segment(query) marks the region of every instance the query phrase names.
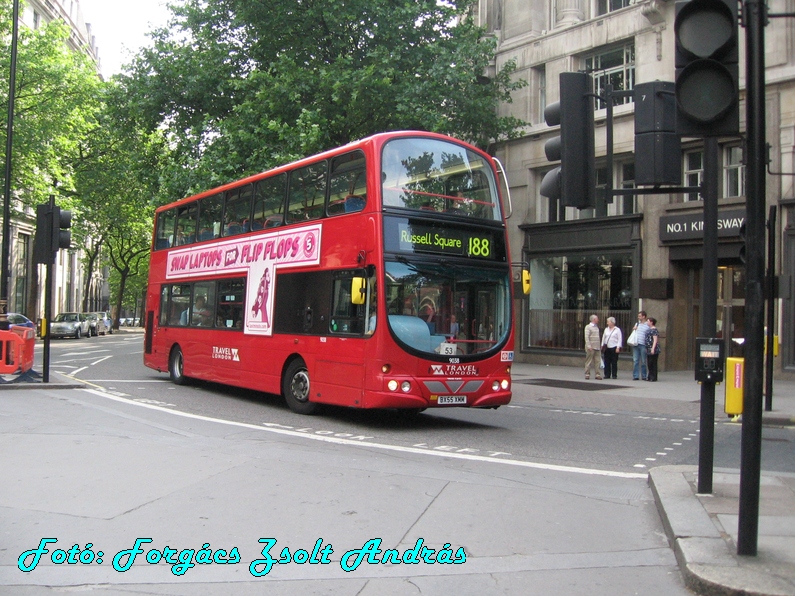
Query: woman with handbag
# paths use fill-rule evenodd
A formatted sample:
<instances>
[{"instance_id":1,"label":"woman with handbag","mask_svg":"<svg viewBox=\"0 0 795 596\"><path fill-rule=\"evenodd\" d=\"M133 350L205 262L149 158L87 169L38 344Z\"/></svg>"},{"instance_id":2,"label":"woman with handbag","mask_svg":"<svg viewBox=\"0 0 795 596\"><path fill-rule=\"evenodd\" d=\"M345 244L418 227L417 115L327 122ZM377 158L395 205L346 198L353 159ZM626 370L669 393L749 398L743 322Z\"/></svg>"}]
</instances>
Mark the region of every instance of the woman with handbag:
<instances>
[{"instance_id":1,"label":"woman with handbag","mask_svg":"<svg viewBox=\"0 0 795 596\"><path fill-rule=\"evenodd\" d=\"M623 338L621 330L616 326L614 317L607 317L607 326L603 333L601 346L604 362L604 379L617 379L617 371L618 355L623 344Z\"/></svg>"}]
</instances>

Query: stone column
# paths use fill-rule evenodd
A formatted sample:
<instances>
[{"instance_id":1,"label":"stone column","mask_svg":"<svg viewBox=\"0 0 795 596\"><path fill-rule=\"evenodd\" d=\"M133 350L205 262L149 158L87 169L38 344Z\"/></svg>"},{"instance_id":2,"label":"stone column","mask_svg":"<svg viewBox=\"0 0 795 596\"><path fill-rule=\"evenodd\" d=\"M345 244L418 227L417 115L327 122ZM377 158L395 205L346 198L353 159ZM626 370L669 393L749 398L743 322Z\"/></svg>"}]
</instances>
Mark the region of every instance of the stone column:
<instances>
[{"instance_id":1,"label":"stone column","mask_svg":"<svg viewBox=\"0 0 795 596\"><path fill-rule=\"evenodd\" d=\"M584 0L557 0L556 5L556 17L555 28L572 25L584 20Z\"/></svg>"}]
</instances>

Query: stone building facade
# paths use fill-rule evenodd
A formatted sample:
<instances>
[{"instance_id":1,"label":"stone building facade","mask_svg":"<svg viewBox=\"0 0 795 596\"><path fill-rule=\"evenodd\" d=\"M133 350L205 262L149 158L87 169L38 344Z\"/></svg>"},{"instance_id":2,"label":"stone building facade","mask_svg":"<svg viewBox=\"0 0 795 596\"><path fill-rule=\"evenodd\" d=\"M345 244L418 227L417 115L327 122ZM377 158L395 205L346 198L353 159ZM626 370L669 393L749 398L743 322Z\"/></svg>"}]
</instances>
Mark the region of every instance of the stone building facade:
<instances>
[{"instance_id":1,"label":"stone building facade","mask_svg":"<svg viewBox=\"0 0 795 596\"><path fill-rule=\"evenodd\" d=\"M10 224L11 237L10 268L11 279L9 284L8 311L23 313L34 321L43 315L44 303L44 266L39 266L38 276L32 275L33 268L38 266L33 263L33 242L35 234L35 209L27 208L22 217L15 217ZM99 54L90 25L84 21L79 0L28 0L20 6L20 26L36 29L55 19L60 19L70 27L71 33L67 43L72 50L86 53L96 64L99 77ZM53 312L81 310L85 285L83 268L81 262L79 247L74 247L68 251L59 251L54 269ZM90 285L89 310L107 310L109 298L106 277L102 271L97 271Z\"/></svg>"},{"instance_id":2,"label":"stone building facade","mask_svg":"<svg viewBox=\"0 0 795 596\"><path fill-rule=\"evenodd\" d=\"M703 232L703 203L698 193L619 196L610 201L597 201L596 209L582 210L564 207L538 193L544 174L557 164L548 163L543 144L559 130L544 123L544 106L559 99L558 74L567 71L590 71L598 94L608 85L627 91L639 83L674 80L674 1L653 0L479 0L478 19L498 41L497 68L510 59L517 63L516 77L529 83L500 109L527 122L519 139L497 144L496 153L508 170L514 213L509 222L512 256L529 263L533 278L532 294L516 300L517 360L540 363L559 362L569 356L571 364L582 362L583 329L591 313L598 314L603 325L607 316L614 316L627 337L640 309L657 318L662 341L661 370L685 370L693 367L695 337L699 335L700 323ZM775 362L776 375L795 373L795 318L793 276L795 264L795 23L784 18L771 20L765 31L767 141L770 145L770 166L767 178L767 208L776 207L775 268L778 283L775 329L782 349ZM741 223L745 216L745 176L742 136L720 138L718 332L727 344L727 354L741 354L738 340L744 336L745 268L739 257ZM634 188L634 103L629 99L614 106L614 167L609 173L606 167L606 111L600 103L595 113L597 186L610 178L614 188ZM702 139L683 139L681 164L684 186L696 186L702 181L704 161ZM745 128L745 34L740 26L740 126ZM770 1L771 12L786 12L788 4L781 0Z\"/></svg>"}]
</instances>

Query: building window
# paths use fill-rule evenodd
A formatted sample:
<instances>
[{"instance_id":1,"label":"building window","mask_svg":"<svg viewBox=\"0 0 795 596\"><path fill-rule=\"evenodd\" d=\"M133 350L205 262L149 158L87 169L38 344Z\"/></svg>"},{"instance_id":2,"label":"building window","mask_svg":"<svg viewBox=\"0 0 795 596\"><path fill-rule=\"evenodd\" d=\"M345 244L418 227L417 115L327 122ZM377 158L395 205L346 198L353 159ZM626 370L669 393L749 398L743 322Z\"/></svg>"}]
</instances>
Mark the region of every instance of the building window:
<instances>
[{"instance_id":1,"label":"building window","mask_svg":"<svg viewBox=\"0 0 795 596\"><path fill-rule=\"evenodd\" d=\"M526 334L526 347L538 347L558 349L584 349L583 329L591 314L599 316L602 325L608 316L615 317L617 326L628 335L628 331L634 323L632 319L632 256L628 253L616 254L555 256L530 260L530 270L533 281L533 290L528 299L528 310Z\"/></svg>"},{"instance_id":2,"label":"building window","mask_svg":"<svg viewBox=\"0 0 795 596\"><path fill-rule=\"evenodd\" d=\"M540 123L544 123L544 111L547 105L546 90L546 70L545 66L541 66L534 69L535 78L538 84L536 97L538 102L534 111L531 106L530 114L534 114L534 122Z\"/></svg>"},{"instance_id":3,"label":"building window","mask_svg":"<svg viewBox=\"0 0 795 596\"><path fill-rule=\"evenodd\" d=\"M629 6L633 3L629 0L597 0L596 4L597 6L597 15L603 15Z\"/></svg>"},{"instance_id":4,"label":"building window","mask_svg":"<svg viewBox=\"0 0 795 596\"><path fill-rule=\"evenodd\" d=\"M703 150L686 152L684 158L684 173L685 185L689 187L700 187L703 179ZM696 201L702 198L699 192L690 192L685 197L685 201Z\"/></svg>"},{"instance_id":5,"label":"building window","mask_svg":"<svg viewBox=\"0 0 795 596\"><path fill-rule=\"evenodd\" d=\"M635 167L634 162L621 163L621 188L626 189L635 188ZM637 213L637 199L636 195L623 195L615 201L621 205L620 214L627 215Z\"/></svg>"},{"instance_id":6,"label":"building window","mask_svg":"<svg viewBox=\"0 0 795 596\"><path fill-rule=\"evenodd\" d=\"M40 28L41 24L41 16L39 12L38 11L34 10L33 15L33 28L34 30L38 30Z\"/></svg>"},{"instance_id":7,"label":"building window","mask_svg":"<svg viewBox=\"0 0 795 596\"><path fill-rule=\"evenodd\" d=\"M614 91L634 89L635 71L635 49L634 42L587 58L585 62L587 71L593 74L594 82L594 92L598 95L603 95L607 85L611 85ZM614 98L613 105L618 105L631 102L633 98ZM597 109L604 109L605 105L603 101L597 100Z\"/></svg>"},{"instance_id":8,"label":"building window","mask_svg":"<svg viewBox=\"0 0 795 596\"><path fill-rule=\"evenodd\" d=\"M739 197L745 195L745 168L741 146L730 146L725 148L724 155L724 171L725 175L724 182L724 197Z\"/></svg>"},{"instance_id":9,"label":"building window","mask_svg":"<svg viewBox=\"0 0 795 596\"><path fill-rule=\"evenodd\" d=\"M16 312L27 313L28 287L29 256L30 236L26 234L18 234L16 245L16 249L14 269L14 301L12 306Z\"/></svg>"}]
</instances>

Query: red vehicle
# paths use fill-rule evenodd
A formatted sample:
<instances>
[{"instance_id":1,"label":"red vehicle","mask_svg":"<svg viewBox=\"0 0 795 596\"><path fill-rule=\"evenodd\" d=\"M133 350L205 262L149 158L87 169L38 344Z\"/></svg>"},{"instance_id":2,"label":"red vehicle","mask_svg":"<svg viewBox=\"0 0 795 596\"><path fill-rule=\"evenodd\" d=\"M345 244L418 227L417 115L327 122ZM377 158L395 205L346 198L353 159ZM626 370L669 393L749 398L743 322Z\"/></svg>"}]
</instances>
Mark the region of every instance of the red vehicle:
<instances>
[{"instance_id":1,"label":"red vehicle","mask_svg":"<svg viewBox=\"0 0 795 596\"><path fill-rule=\"evenodd\" d=\"M282 394L293 411L311 414L320 403L362 408L497 407L511 400L510 368L513 359L512 282L505 223L493 158L469 145L445 136L421 132L382 133L191 197L157 209L149 276L144 363L151 368L168 372L176 384L188 377Z\"/></svg>"}]
</instances>

